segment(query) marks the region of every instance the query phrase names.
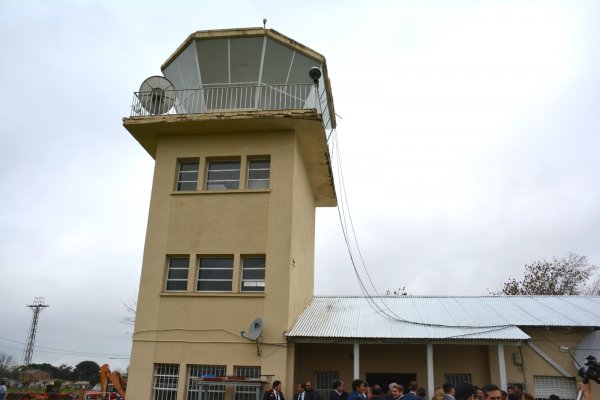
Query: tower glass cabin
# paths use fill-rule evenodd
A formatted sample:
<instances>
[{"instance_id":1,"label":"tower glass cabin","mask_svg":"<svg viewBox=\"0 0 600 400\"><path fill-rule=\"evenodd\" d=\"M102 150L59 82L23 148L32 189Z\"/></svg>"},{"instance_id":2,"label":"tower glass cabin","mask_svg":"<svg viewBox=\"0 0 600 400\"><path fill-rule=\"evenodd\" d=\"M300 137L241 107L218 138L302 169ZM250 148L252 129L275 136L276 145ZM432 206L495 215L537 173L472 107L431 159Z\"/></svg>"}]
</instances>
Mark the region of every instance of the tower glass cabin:
<instances>
[{"instance_id":1,"label":"tower glass cabin","mask_svg":"<svg viewBox=\"0 0 600 400\"><path fill-rule=\"evenodd\" d=\"M315 207L337 205L326 132L335 127L335 116L325 57L273 30L255 28L196 32L189 36L162 67L164 77L150 77L134 95L130 117L124 119L124 126L155 160L155 166L133 341L127 395L136 399L254 400L263 387L260 382L283 381L286 394L291 396L294 374L295 351L285 335L313 296ZM249 326L257 317L263 321L257 340L248 339ZM308 72L316 67L322 72L316 84ZM224 380L228 376L243 377L249 381ZM203 380L206 375L214 375L219 382Z\"/></svg>"}]
</instances>

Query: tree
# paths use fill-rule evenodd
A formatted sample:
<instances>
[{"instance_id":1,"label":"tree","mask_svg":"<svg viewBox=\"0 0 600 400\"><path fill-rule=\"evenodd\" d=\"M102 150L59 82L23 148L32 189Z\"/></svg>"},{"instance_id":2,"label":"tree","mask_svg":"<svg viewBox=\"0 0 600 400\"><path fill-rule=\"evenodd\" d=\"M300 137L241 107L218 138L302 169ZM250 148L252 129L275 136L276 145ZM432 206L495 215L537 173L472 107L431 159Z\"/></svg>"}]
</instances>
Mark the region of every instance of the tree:
<instances>
[{"instance_id":1,"label":"tree","mask_svg":"<svg viewBox=\"0 0 600 400\"><path fill-rule=\"evenodd\" d=\"M553 257L552 261L544 260L536 261L531 264L525 266L525 274L521 281L511 277L507 282L506 281L498 291L491 291L490 294L495 295L573 295L586 294L587 282L597 269L595 265L590 264L586 256L581 256L571 252L567 256L559 258Z\"/></svg>"},{"instance_id":2,"label":"tree","mask_svg":"<svg viewBox=\"0 0 600 400\"><path fill-rule=\"evenodd\" d=\"M92 361L83 361L75 366L74 371L74 375L77 380L81 380L90 381L91 384L94 385L99 382L99 374L100 366L96 362Z\"/></svg>"},{"instance_id":3,"label":"tree","mask_svg":"<svg viewBox=\"0 0 600 400\"><path fill-rule=\"evenodd\" d=\"M0 353L0 378L5 378L11 376L13 371L16 367L16 363L14 360L12 356L2 353Z\"/></svg>"}]
</instances>

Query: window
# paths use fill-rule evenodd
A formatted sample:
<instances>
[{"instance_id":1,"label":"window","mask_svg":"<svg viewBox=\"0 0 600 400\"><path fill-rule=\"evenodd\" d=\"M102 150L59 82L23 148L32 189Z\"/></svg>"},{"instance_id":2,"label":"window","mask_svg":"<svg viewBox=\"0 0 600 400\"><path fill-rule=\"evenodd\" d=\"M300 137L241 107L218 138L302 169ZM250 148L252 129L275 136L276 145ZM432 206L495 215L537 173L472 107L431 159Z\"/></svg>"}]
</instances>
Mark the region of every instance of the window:
<instances>
[{"instance_id":1,"label":"window","mask_svg":"<svg viewBox=\"0 0 600 400\"><path fill-rule=\"evenodd\" d=\"M189 257L169 257L168 262L168 271L166 285L166 291L187 291L188 272L189 266Z\"/></svg>"},{"instance_id":2,"label":"window","mask_svg":"<svg viewBox=\"0 0 600 400\"><path fill-rule=\"evenodd\" d=\"M247 386L243 385L241 386L236 386L234 393L234 400L253 400L258 399L261 391L261 385ZM261 366L234 366L234 376L255 379L260 379L261 370Z\"/></svg>"},{"instance_id":3,"label":"window","mask_svg":"<svg viewBox=\"0 0 600 400\"><path fill-rule=\"evenodd\" d=\"M264 292L265 286L265 259L264 255L259 257L242 257L242 268L241 291L244 292Z\"/></svg>"},{"instance_id":4,"label":"window","mask_svg":"<svg viewBox=\"0 0 600 400\"><path fill-rule=\"evenodd\" d=\"M228 161L208 161L208 167L206 183L206 190L232 190L239 189L240 169L240 160L230 160Z\"/></svg>"},{"instance_id":5,"label":"window","mask_svg":"<svg viewBox=\"0 0 600 400\"><path fill-rule=\"evenodd\" d=\"M155 364L154 372L153 391L153 400L176 400L178 387L179 365L175 364Z\"/></svg>"},{"instance_id":6,"label":"window","mask_svg":"<svg viewBox=\"0 0 600 400\"><path fill-rule=\"evenodd\" d=\"M574 400L577 398L576 383L574 378L570 378L554 376L534 376L533 378L535 389L535 393L534 398L537 400L547 400L552 393L564 400Z\"/></svg>"},{"instance_id":7,"label":"window","mask_svg":"<svg viewBox=\"0 0 600 400\"><path fill-rule=\"evenodd\" d=\"M331 391L333 381L339 380L339 371L315 371L314 376L314 390L318 392L322 399L327 399Z\"/></svg>"},{"instance_id":8,"label":"window","mask_svg":"<svg viewBox=\"0 0 600 400\"><path fill-rule=\"evenodd\" d=\"M445 373L444 376L444 382L451 383L455 386L459 384L460 383L467 383L471 384L472 382L471 374L463 373Z\"/></svg>"},{"instance_id":9,"label":"window","mask_svg":"<svg viewBox=\"0 0 600 400\"><path fill-rule=\"evenodd\" d=\"M229 257L205 257L199 258L198 265L198 272L197 291L232 291L233 263L233 256Z\"/></svg>"},{"instance_id":10,"label":"window","mask_svg":"<svg viewBox=\"0 0 600 400\"><path fill-rule=\"evenodd\" d=\"M195 161L180 161L179 164L178 180L177 185L177 191L196 191L197 189L198 174L199 168L199 163L196 159Z\"/></svg>"},{"instance_id":11,"label":"window","mask_svg":"<svg viewBox=\"0 0 600 400\"><path fill-rule=\"evenodd\" d=\"M199 379L205 376L222 377L226 377L226 366L212 365L188 365L188 377L187 400L198 400L202 397L202 400L224 400L225 396L225 386L221 384L207 384L205 381L201 389Z\"/></svg>"},{"instance_id":12,"label":"window","mask_svg":"<svg viewBox=\"0 0 600 400\"><path fill-rule=\"evenodd\" d=\"M249 160L248 165L248 176L247 189L269 189L270 173L270 160L266 159L261 160L255 159L257 160Z\"/></svg>"}]
</instances>

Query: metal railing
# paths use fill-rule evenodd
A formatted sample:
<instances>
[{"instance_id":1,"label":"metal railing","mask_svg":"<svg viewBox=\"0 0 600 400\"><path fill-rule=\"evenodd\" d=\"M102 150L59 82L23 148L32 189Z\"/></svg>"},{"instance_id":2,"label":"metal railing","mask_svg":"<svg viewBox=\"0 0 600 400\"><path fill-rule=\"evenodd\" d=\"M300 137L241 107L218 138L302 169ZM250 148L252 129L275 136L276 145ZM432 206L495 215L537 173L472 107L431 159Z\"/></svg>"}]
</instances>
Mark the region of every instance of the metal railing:
<instances>
[{"instance_id":1,"label":"metal railing","mask_svg":"<svg viewBox=\"0 0 600 400\"><path fill-rule=\"evenodd\" d=\"M205 87L200 89L166 90L156 89L151 92L135 92L133 98L131 109L131 116L143 116L167 114L193 114L224 111L241 110L277 110L300 109L315 109L321 114L321 106L317 95L316 86L312 84L278 85L255 85L217 86Z\"/></svg>"}]
</instances>

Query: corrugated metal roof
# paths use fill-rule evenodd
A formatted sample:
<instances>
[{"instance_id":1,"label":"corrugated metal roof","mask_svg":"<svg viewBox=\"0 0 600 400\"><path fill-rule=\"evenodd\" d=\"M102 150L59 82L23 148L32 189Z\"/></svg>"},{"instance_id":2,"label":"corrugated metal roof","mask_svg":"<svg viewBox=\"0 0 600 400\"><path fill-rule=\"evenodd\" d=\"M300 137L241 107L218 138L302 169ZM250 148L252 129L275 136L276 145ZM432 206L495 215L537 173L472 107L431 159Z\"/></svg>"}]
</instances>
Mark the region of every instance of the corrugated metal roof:
<instances>
[{"instance_id":1,"label":"corrugated metal roof","mask_svg":"<svg viewBox=\"0 0 600 400\"><path fill-rule=\"evenodd\" d=\"M354 338L377 339L435 339L502 340L524 340L530 337L518 327L552 326L573 327L600 327L600 297L566 296L492 296L470 297L430 297L420 296L348 297L316 296L299 317L287 336L294 338Z\"/></svg>"}]
</instances>

